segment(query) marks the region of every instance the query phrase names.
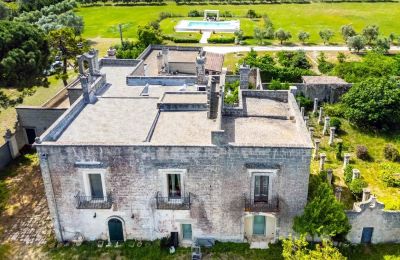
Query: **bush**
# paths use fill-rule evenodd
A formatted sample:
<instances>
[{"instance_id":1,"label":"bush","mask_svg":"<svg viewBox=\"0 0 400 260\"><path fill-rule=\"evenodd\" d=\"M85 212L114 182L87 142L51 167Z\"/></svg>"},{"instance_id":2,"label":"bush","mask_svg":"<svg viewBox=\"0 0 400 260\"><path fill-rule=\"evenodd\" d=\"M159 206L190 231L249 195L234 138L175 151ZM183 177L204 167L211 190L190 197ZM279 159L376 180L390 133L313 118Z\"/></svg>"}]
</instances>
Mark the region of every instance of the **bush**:
<instances>
[{"instance_id":1,"label":"bush","mask_svg":"<svg viewBox=\"0 0 400 260\"><path fill-rule=\"evenodd\" d=\"M198 43L199 41L199 39L193 38L187 38L181 37L183 38L177 37L173 37L172 40L173 42L178 43Z\"/></svg>"},{"instance_id":2,"label":"bush","mask_svg":"<svg viewBox=\"0 0 400 260\"><path fill-rule=\"evenodd\" d=\"M341 160L343 159L342 156L343 147L343 143L342 141L338 141L336 145L336 158L337 160Z\"/></svg>"},{"instance_id":3,"label":"bush","mask_svg":"<svg viewBox=\"0 0 400 260\"><path fill-rule=\"evenodd\" d=\"M367 187L367 183L362 179L361 178L357 178L353 180L352 180L349 187L350 191L353 193L356 198L360 198L361 194L362 196L363 188Z\"/></svg>"},{"instance_id":4,"label":"bush","mask_svg":"<svg viewBox=\"0 0 400 260\"><path fill-rule=\"evenodd\" d=\"M194 10L190 10L188 13L188 17L202 17L204 14L202 11Z\"/></svg>"},{"instance_id":5,"label":"bush","mask_svg":"<svg viewBox=\"0 0 400 260\"><path fill-rule=\"evenodd\" d=\"M400 173L395 173L388 169L387 169L383 171L381 175L382 181L389 187L400 187Z\"/></svg>"},{"instance_id":6,"label":"bush","mask_svg":"<svg viewBox=\"0 0 400 260\"><path fill-rule=\"evenodd\" d=\"M371 157L369 155L368 148L366 146L362 145L357 145L356 150L356 154L357 158L361 159L362 160L367 160Z\"/></svg>"},{"instance_id":7,"label":"bush","mask_svg":"<svg viewBox=\"0 0 400 260\"><path fill-rule=\"evenodd\" d=\"M224 94L224 103L232 105L238 102L238 98L239 86L240 82L238 81L236 81L231 83L227 82L225 85Z\"/></svg>"},{"instance_id":8,"label":"bush","mask_svg":"<svg viewBox=\"0 0 400 260\"><path fill-rule=\"evenodd\" d=\"M298 102L300 107L304 107L306 111L308 111L312 109L313 105L313 101L309 98L305 97L301 92L300 94L296 95L296 99Z\"/></svg>"},{"instance_id":9,"label":"bush","mask_svg":"<svg viewBox=\"0 0 400 260\"><path fill-rule=\"evenodd\" d=\"M386 146L384 148L384 157L388 160L395 162L400 160L400 155L398 150L391 144L386 144Z\"/></svg>"},{"instance_id":10,"label":"bush","mask_svg":"<svg viewBox=\"0 0 400 260\"><path fill-rule=\"evenodd\" d=\"M250 9L249 9L246 15L247 18L259 18L262 16L258 14L254 11L256 10Z\"/></svg>"},{"instance_id":11,"label":"bush","mask_svg":"<svg viewBox=\"0 0 400 260\"><path fill-rule=\"evenodd\" d=\"M208 39L208 43L234 43L235 41L235 37L216 37L212 36Z\"/></svg>"},{"instance_id":12,"label":"bush","mask_svg":"<svg viewBox=\"0 0 400 260\"><path fill-rule=\"evenodd\" d=\"M381 130L393 130L400 127L400 89L398 86L399 82L395 79L389 78L369 78L361 82L354 84L346 94L342 98L342 103L346 106L345 115L351 123L353 123L359 127L364 127L373 128Z\"/></svg>"},{"instance_id":13,"label":"bush","mask_svg":"<svg viewBox=\"0 0 400 260\"><path fill-rule=\"evenodd\" d=\"M288 90L289 88L289 83L284 82L283 84L280 80L272 80L269 85L268 88L270 90Z\"/></svg>"},{"instance_id":14,"label":"bush","mask_svg":"<svg viewBox=\"0 0 400 260\"><path fill-rule=\"evenodd\" d=\"M344 113L345 109L341 103L331 104L326 103L323 105L323 109L326 115L333 117L344 117Z\"/></svg>"},{"instance_id":15,"label":"bush","mask_svg":"<svg viewBox=\"0 0 400 260\"><path fill-rule=\"evenodd\" d=\"M330 120L330 127L334 127L336 128L336 132L339 132L341 129L341 124L342 124L339 118L335 117L332 117Z\"/></svg>"},{"instance_id":16,"label":"bush","mask_svg":"<svg viewBox=\"0 0 400 260\"><path fill-rule=\"evenodd\" d=\"M298 51L282 51L278 52L277 56L280 64L283 66L288 67L296 67L304 69L308 69L312 67L310 63L307 59L306 54L304 51L300 50Z\"/></svg>"},{"instance_id":17,"label":"bush","mask_svg":"<svg viewBox=\"0 0 400 260\"><path fill-rule=\"evenodd\" d=\"M344 176L345 182L348 186L351 183L352 179L352 174L353 176L352 170L354 169L353 166L349 165L347 165L344 170Z\"/></svg>"}]
</instances>

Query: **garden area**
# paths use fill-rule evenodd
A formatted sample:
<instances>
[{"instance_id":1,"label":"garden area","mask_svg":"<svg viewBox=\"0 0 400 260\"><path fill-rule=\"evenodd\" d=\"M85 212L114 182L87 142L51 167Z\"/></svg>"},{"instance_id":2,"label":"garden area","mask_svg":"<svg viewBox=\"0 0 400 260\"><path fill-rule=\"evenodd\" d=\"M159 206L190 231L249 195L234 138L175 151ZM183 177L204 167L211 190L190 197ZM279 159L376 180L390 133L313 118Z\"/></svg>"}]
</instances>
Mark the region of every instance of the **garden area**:
<instances>
[{"instance_id":1,"label":"garden area","mask_svg":"<svg viewBox=\"0 0 400 260\"><path fill-rule=\"evenodd\" d=\"M300 42L297 38L298 32L305 31L310 34L308 44L323 44L318 32L324 29L330 29L335 33L330 40L331 44L344 44L340 32L340 27L347 24L352 24L356 31L361 31L366 25L375 24L379 26L381 35L387 35L398 32L399 25L396 18L400 13L397 3L337 3L333 4L323 3L278 5L255 5L257 17L247 18L248 9L253 9L248 5L178 5L172 2L166 2L166 6L103 6L99 4L95 6L82 6L76 10L77 14L83 17L85 25L83 36L87 38L119 38L118 24L122 24L123 32L123 37L132 39L136 38L138 26L142 26L160 18L160 13L169 13L169 17L164 17L160 24L162 32L168 35L174 34L174 26L182 19L202 19L202 17L189 16L191 11L196 10L200 13L206 9L218 9L222 14L226 11L226 18L221 14L221 19L239 19L244 36L253 36L255 27L263 25L262 15L266 13L273 23L275 29L282 28L292 33L292 42ZM106 11L108 19L101 19ZM256 44L253 39L247 44ZM190 34L184 32L181 36ZM280 42L275 40L274 44Z\"/></svg>"}]
</instances>

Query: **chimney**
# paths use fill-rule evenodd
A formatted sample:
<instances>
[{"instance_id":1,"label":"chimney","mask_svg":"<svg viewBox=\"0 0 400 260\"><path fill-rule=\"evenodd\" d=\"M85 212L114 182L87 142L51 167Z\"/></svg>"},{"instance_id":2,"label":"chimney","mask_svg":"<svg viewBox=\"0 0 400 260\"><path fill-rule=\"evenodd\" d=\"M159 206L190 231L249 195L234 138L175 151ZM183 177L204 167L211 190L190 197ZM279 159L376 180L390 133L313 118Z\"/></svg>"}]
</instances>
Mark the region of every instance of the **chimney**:
<instances>
[{"instance_id":1,"label":"chimney","mask_svg":"<svg viewBox=\"0 0 400 260\"><path fill-rule=\"evenodd\" d=\"M80 78L80 83L81 83L83 99L86 104L90 103L89 90L89 80L87 76L83 75L82 75L78 78Z\"/></svg>"},{"instance_id":2,"label":"chimney","mask_svg":"<svg viewBox=\"0 0 400 260\"><path fill-rule=\"evenodd\" d=\"M214 119L217 117L218 109L218 94L216 90L217 83L215 78L211 76L210 75L209 81L207 87L207 98L208 110L207 117L210 119Z\"/></svg>"},{"instance_id":3,"label":"chimney","mask_svg":"<svg viewBox=\"0 0 400 260\"><path fill-rule=\"evenodd\" d=\"M249 88L249 84L250 66L248 65L245 64L241 65L239 69L240 79L240 89L247 89Z\"/></svg>"},{"instance_id":4,"label":"chimney","mask_svg":"<svg viewBox=\"0 0 400 260\"><path fill-rule=\"evenodd\" d=\"M199 55L196 59L196 68L197 84L204 84L206 83L205 66L206 58L200 54Z\"/></svg>"},{"instance_id":5,"label":"chimney","mask_svg":"<svg viewBox=\"0 0 400 260\"><path fill-rule=\"evenodd\" d=\"M164 69L166 73L169 73L169 62L168 60L169 52L168 48L164 47L163 46L162 51L163 61Z\"/></svg>"},{"instance_id":6,"label":"chimney","mask_svg":"<svg viewBox=\"0 0 400 260\"><path fill-rule=\"evenodd\" d=\"M157 55L157 65L158 73L161 73L163 69L163 56L160 51Z\"/></svg>"}]
</instances>

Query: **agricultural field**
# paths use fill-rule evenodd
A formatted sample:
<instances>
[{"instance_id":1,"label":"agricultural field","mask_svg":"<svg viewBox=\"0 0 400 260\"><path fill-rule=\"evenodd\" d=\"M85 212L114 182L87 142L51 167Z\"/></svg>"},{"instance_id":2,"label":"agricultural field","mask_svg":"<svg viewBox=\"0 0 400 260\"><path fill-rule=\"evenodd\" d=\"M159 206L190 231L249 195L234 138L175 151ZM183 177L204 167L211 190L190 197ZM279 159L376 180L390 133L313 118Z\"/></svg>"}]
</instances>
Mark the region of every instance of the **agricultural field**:
<instances>
[{"instance_id":1,"label":"agricultural field","mask_svg":"<svg viewBox=\"0 0 400 260\"><path fill-rule=\"evenodd\" d=\"M398 18L400 14L399 3L336 3L332 4L326 3L298 4L266 5L256 5L252 6L246 5L177 5L171 1L164 6L105 6L81 7L76 10L77 14L83 16L85 24L84 37L89 38L119 38L118 24L122 24L123 38L136 38L137 26L144 25L158 19L161 12L169 12L183 17L169 18L161 22L161 28L166 35L174 33L173 28L180 19L187 19L188 12L195 9L201 11L207 9L217 9L221 11L230 11L234 17L229 19L240 19L242 29L246 35L253 35L254 28L263 24L262 19L249 19L244 17L248 10L253 9L259 14L268 14L274 25L275 29L282 28L291 32L293 42L297 42L297 33L304 30L311 34L310 44L323 44L318 34L321 29L332 29L335 33L331 43L338 44L343 44L340 32L340 26L351 23L358 32L365 26L369 24L375 24L379 26L381 35L387 35L393 32L400 35L400 22Z\"/></svg>"}]
</instances>

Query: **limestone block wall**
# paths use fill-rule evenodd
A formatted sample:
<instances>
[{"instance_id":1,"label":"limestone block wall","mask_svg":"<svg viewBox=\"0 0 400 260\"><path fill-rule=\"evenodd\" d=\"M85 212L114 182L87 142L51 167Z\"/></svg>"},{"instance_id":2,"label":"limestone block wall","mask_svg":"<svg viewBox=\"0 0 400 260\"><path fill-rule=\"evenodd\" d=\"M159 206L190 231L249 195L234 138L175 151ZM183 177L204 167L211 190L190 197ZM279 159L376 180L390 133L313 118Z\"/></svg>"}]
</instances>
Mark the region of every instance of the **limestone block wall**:
<instances>
[{"instance_id":1,"label":"limestone block wall","mask_svg":"<svg viewBox=\"0 0 400 260\"><path fill-rule=\"evenodd\" d=\"M353 84L313 84L295 83L294 85L298 88L298 92L302 93L307 97L313 100L316 98L319 100L324 102L335 103L339 101L341 96L349 90L352 85Z\"/></svg>"},{"instance_id":2,"label":"limestone block wall","mask_svg":"<svg viewBox=\"0 0 400 260\"><path fill-rule=\"evenodd\" d=\"M34 128L38 137L47 130L46 129L50 127L66 110L66 108L49 108L37 107L17 106L16 109L18 117L18 121L20 126L26 128Z\"/></svg>"},{"instance_id":3,"label":"limestone block wall","mask_svg":"<svg viewBox=\"0 0 400 260\"><path fill-rule=\"evenodd\" d=\"M176 72L187 74L196 74L196 64L193 62L169 62L169 69L171 73Z\"/></svg>"},{"instance_id":4,"label":"limestone block wall","mask_svg":"<svg viewBox=\"0 0 400 260\"><path fill-rule=\"evenodd\" d=\"M167 76L156 76L152 77L138 76L128 76L126 77L127 83L127 85L132 86L143 86L147 84L154 85L176 86L185 85L183 84L191 85L195 84L198 77L194 76L175 76L171 77Z\"/></svg>"},{"instance_id":5,"label":"limestone block wall","mask_svg":"<svg viewBox=\"0 0 400 260\"><path fill-rule=\"evenodd\" d=\"M42 173L48 194L53 188L57 209L49 202L56 229L60 222L59 228L64 239L70 239L76 232L80 232L88 239L104 238L107 234L107 220L114 215L121 218L124 223L126 238L147 239L153 240L167 235L172 231L179 231L180 223L191 223L194 237L213 237L220 240L242 241L244 237L244 204L243 193L251 193L251 175L248 169L278 169L274 190L279 197L281 210L278 214L278 225L281 235L287 235L291 230L293 217L301 213L306 203L311 152L309 148L227 147L210 146L206 147L132 146L59 146L37 145L38 153L47 156L47 167L42 167ZM106 191L112 193L114 204L112 209L98 210L76 209L74 196L79 192L84 192L83 173L94 164L85 165L81 162L100 162L101 168L94 171L104 171ZM164 176L160 173L160 169L184 169L183 188L186 193L191 192L192 204L191 209L183 211L157 210L155 196L157 192L163 192L165 183Z\"/></svg>"},{"instance_id":6,"label":"limestone block wall","mask_svg":"<svg viewBox=\"0 0 400 260\"><path fill-rule=\"evenodd\" d=\"M371 198L355 207L355 209L346 212L350 223L352 227L346 238L353 243L360 243L364 226L365 227L373 227L372 239L372 243L400 243L400 211L388 211L384 210L384 204L380 203L373 196Z\"/></svg>"}]
</instances>

